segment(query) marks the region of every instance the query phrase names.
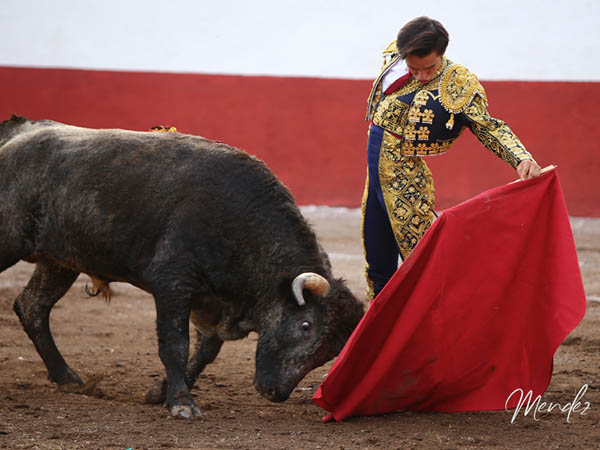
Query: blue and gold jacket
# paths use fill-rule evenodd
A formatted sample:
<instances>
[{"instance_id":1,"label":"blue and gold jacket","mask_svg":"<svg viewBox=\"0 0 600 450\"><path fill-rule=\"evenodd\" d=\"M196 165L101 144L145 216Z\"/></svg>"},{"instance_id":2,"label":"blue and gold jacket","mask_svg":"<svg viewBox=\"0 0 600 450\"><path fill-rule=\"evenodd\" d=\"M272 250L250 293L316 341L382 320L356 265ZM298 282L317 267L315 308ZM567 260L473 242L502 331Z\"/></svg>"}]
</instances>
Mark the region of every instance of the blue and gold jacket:
<instances>
[{"instance_id":1,"label":"blue and gold jacket","mask_svg":"<svg viewBox=\"0 0 600 450\"><path fill-rule=\"evenodd\" d=\"M433 79L425 85L412 78L397 91L387 95L382 94L381 82L385 74L400 59L394 42L384 52L384 63L381 73L374 82L368 101L367 118L390 133L396 138L393 144L396 151L405 156L425 156L445 153L465 128L469 128L482 144L514 168L523 160L534 160L505 122L491 117L487 111L487 98L484 90L477 77L466 68L443 57L441 65Z\"/></svg>"}]
</instances>

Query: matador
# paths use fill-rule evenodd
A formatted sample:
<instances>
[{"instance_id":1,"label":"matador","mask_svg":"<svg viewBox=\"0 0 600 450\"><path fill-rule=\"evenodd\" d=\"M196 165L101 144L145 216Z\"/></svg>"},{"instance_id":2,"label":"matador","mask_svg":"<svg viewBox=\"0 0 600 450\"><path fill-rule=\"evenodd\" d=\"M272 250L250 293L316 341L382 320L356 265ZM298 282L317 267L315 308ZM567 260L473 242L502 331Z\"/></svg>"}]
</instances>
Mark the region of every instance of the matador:
<instances>
[{"instance_id":1,"label":"matador","mask_svg":"<svg viewBox=\"0 0 600 450\"><path fill-rule=\"evenodd\" d=\"M535 161L506 123L488 115L486 93L475 75L463 66L454 63L442 54L433 52L429 56L434 63L428 66L427 57L415 59L419 64L411 68L410 58L398 51L396 40L384 50L384 63L380 74L374 82L368 101L367 120L371 122L369 130L367 179L362 205L362 227L366 264L368 294L371 299L380 291L398 267L398 257L405 259L434 220L434 185L432 175L423 158L444 153L467 127L484 146L514 168L525 160ZM433 70L425 79L418 75L419 70Z\"/></svg>"}]
</instances>

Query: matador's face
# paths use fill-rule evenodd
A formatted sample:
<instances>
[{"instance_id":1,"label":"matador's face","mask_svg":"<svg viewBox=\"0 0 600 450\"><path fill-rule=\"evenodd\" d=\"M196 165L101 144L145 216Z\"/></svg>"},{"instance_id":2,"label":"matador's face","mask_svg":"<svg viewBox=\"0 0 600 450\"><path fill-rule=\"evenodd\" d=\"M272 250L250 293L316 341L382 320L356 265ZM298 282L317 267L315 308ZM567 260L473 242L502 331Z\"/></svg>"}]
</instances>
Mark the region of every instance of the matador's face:
<instances>
[{"instance_id":1,"label":"matador's face","mask_svg":"<svg viewBox=\"0 0 600 450\"><path fill-rule=\"evenodd\" d=\"M410 74L418 81L423 84L426 84L433 79L442 62L442 55L440 55L434 51L427 55L420 57L410 53L405 59Z\"/></svg>"}]
</instances>

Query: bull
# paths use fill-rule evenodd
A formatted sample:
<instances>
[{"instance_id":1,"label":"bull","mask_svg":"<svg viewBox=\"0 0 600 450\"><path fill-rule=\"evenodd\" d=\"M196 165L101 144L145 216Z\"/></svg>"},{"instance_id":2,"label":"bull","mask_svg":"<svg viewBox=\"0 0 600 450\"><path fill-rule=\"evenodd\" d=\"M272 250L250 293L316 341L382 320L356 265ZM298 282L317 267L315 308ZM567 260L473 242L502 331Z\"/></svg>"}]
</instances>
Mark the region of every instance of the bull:
<instances>
[{"instance_id":1,"label":"bull","mask_svg":"<svg viewBox=\"0 0 600 450\"><path fill-rule=\"evenodd\" d=\"M245 338L251 331L258 332L254 386L260 394L275 403L287 399L300 380L310 371L336 356L363 315L363 308L341 279L334 279L327 256L288 191L263 162L238 149L197 136L174 133L138 132L116 129L93 130L47 120L31 121L14 115L0 124L0 273L20 260L35 263L34 273L13 308L47 368L49 380L61 385L83 382L65 361L56 346L49 327L49 312L82 272L89 275L101 291L112 281L126 282L152 294L155 303L159 355L167 376L147 392L148 402L165 404L173 416L189 418L201 415L189 392L203 368L215 359L224 341ZM196 329L197 339L190 355L189 322Z\"/></svg>"}]
</instances>

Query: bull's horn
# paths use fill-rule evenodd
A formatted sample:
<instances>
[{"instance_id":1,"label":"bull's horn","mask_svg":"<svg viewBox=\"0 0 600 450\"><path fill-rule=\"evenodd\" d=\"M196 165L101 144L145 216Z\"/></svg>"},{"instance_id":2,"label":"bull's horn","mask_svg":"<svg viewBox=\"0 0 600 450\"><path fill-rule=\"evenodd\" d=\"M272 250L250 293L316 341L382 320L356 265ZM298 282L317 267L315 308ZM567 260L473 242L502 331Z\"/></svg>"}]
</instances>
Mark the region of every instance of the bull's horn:
<instances>
[{"instance_id":1,"label":"bull's horn","mask_svg":"<svg viewBox=\"0 0 600 450\"><path fill-rule=\"evenodd\" d=\"M325 296L328 292L330 288L329 282L322 276L318 274L310 272L299 274L292 282L292 290L297 303L302 307L305 303L303 296L303 289L307 289L316 295L321 296Z\"/></svg>"}]
</instances>

